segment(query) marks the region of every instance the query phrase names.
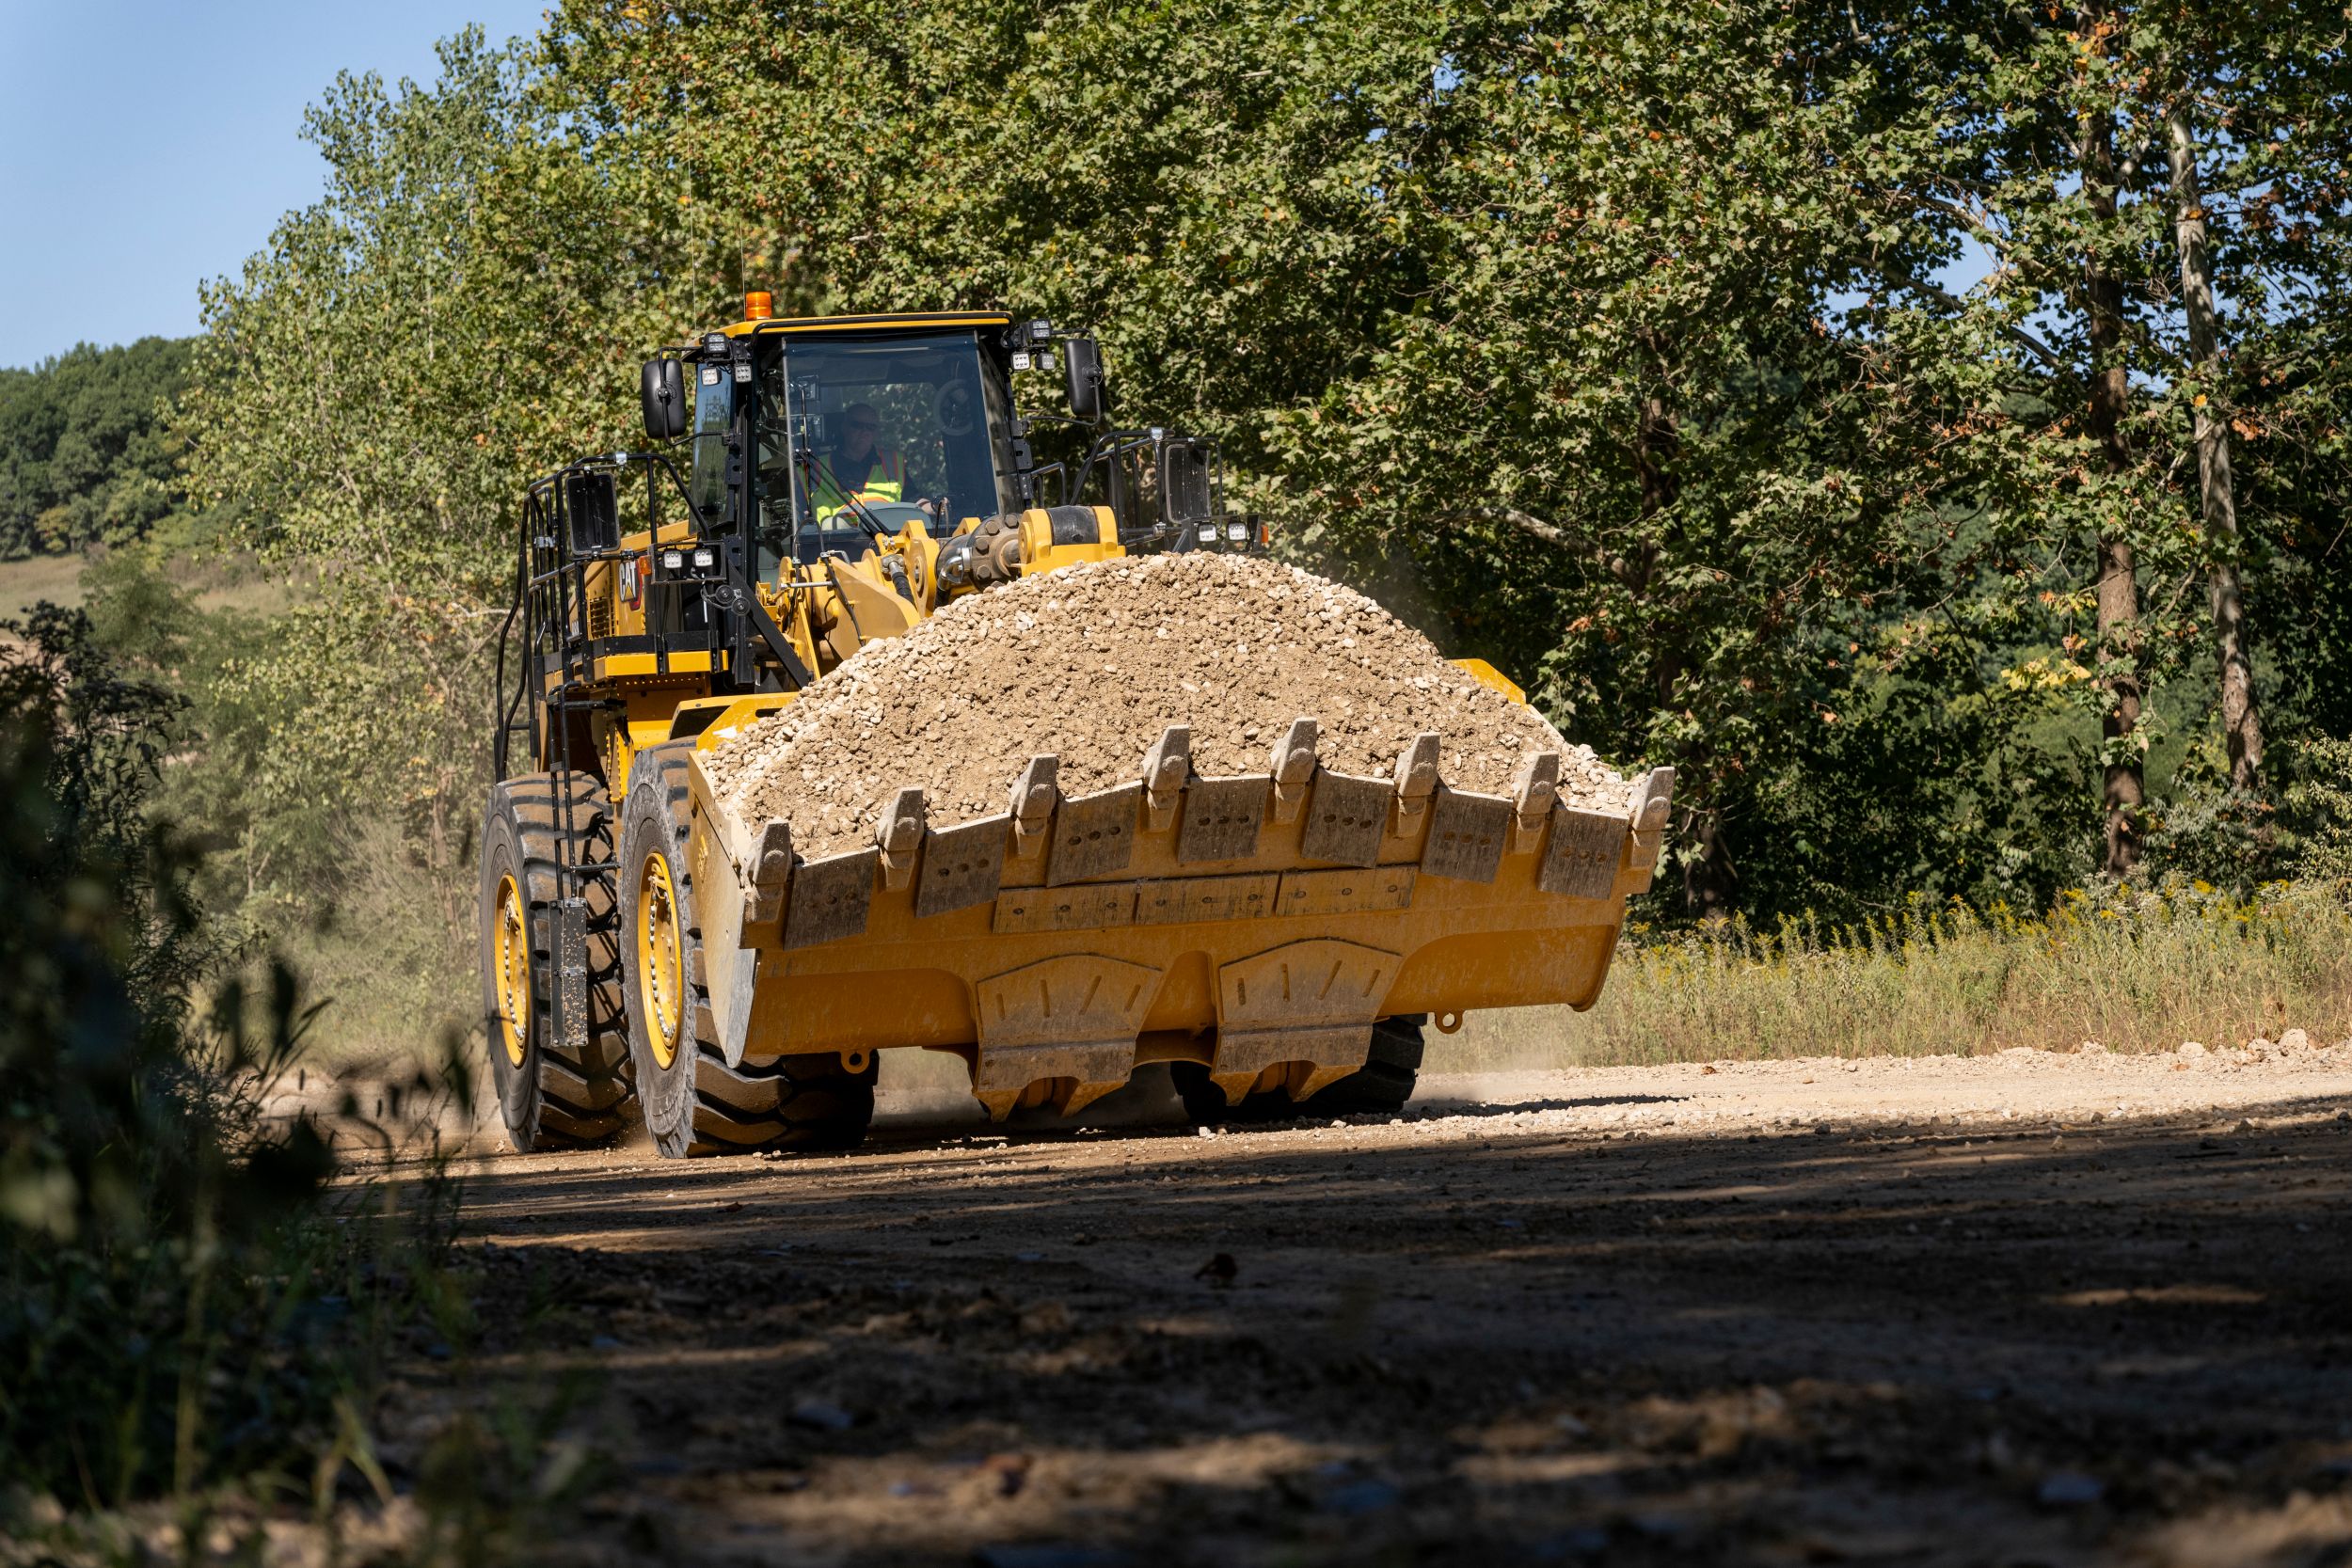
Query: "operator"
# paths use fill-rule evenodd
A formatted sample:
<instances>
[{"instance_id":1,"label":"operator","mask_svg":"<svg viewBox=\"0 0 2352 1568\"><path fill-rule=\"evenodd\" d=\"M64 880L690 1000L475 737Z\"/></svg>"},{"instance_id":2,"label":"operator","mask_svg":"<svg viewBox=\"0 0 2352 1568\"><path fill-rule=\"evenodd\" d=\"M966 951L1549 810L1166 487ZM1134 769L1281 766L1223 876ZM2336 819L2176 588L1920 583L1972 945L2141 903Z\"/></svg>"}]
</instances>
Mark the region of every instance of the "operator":
<instances>
[{"instance_id":1,"label":"operator","mask_svg":"<svg viewBox=\"0 0 2352 1568\"><path fill-rule=\"evenodd\" d=\"M905 466L902 456L894 449L879 446L880 418L873 405L858 402L845 409L842 437L832 452L818 459L812 500L820 525L856 499L863 501L900 501L905 494Z\"/></svg>"}]
</instances>

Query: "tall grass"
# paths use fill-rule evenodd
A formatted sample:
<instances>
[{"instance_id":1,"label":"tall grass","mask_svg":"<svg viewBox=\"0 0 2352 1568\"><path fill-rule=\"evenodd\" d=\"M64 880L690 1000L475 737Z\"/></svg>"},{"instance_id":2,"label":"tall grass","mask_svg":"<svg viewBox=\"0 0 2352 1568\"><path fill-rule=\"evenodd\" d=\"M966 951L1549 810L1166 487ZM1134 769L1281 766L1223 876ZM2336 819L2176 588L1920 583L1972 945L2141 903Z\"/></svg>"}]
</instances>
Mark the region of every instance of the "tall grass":
<instances>
[{"instance_id":1,"label":"tall grass","mask_svg":"<svg viewBox=\"0 0 2352 1568\"><path fill-rule=\"evenodd\" d=\"M1601 1000L1584 1016L1551 1008L1473 1016L1471 1029L1433 1046L1429 1066L1438 1070L1510 1066L1635 1064L1697 1060L1992 1053L2017 1046L2066 1051L2092 1039L2116 1052L2162 1051L2190 1039L2219 1047L2301 1026L2317 1041L2352 1036L2352 908L2329 889L2280 883L2241 900L2191 881L2070 895L2041 917L1917 901L1864 926L1830 927L1806 917L1758 931L1740 919L1667 937L1633 928L1620 947Z\"/></svg>"}]
</instances>

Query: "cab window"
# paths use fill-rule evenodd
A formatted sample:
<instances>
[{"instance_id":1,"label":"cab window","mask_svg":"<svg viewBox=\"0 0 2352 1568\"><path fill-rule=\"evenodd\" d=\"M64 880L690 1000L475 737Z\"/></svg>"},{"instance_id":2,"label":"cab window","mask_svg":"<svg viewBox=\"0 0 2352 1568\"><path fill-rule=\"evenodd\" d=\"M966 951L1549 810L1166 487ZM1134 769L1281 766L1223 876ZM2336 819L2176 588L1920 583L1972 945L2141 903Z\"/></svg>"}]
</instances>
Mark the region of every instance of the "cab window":
<instances>
[{"instance_id":1,"label":"cab window","mask_svg":"<svg viewBox=\"0 0 2352 1568\"><path fill-rule=\"evenodd\" d=\"M1016 504L1009 443L1009 401L1000 376L971 333L867 339L795 338L764 368L758 420L762 562L787 554L804 562L830 551L858 557L871 546L867 519L891 532L917 515L941 535L962 520L1012 509ZM797 467L789 459L790 441L803 455Z\"/></svg>"},{"instance_id":2,"label":"cab window","mask_svg":"<svg viewBox=\"0 0 2352 1568\"><path fill-rule=\"evenodd\" d=\"M706 530L717 527L725 517L726 443L734 415L734 383L723 365L703 364L696 375L691 462L689 487L690 499Z\"/></svg>"}]
</instances>

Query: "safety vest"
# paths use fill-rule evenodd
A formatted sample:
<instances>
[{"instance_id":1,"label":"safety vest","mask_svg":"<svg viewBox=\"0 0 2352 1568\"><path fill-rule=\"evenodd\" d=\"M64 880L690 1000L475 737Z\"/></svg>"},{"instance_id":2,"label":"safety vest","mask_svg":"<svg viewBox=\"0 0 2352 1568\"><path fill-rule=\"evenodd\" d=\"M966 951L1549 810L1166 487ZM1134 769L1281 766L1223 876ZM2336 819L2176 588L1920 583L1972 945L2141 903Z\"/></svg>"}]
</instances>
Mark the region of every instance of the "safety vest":
<instances>
[{"instance_id":1,"label":"safety vest","mask_svg":"<svg viewBox=\"0 0 2352 1568\"><path fill-rule=\"evenodd\" d=\"M903 459L892 449L877 447L872 456L872 465L863 483L853 490L836 474L832 459L820 457L817 464L817 478L812 501L819 522L847 507L851 497L864 501L898 501L904 499L905 473Z\"/></svg>"}]
</instances>

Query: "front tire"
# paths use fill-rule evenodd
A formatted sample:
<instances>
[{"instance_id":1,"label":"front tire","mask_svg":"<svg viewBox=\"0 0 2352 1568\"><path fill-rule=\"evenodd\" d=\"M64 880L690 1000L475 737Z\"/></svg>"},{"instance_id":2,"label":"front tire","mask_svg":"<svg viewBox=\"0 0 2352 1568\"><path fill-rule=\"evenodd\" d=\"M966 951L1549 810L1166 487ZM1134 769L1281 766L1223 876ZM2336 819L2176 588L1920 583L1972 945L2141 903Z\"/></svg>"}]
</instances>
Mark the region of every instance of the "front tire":
<instances>
[{"instance_id":1,"label":"front tire","mask_svg":"<svg viewBox=\"0 0 2352 1568\"><path fill-rule=\"evenodd\" d=\"M870 1056L858 1072L845 1070L839 1054L826 1052L726 1066L707 990L697 897L687 850L690 824L687 765L692 743L672 742L636 753L624 814L619 863L628 1042L646 1125L660 1154L672 1158L771 1149L843 1149L861 1143L872 1117L875 1067Z\"/></svg>"},{"instance_id":2,"label":"front tire","mask_svg":"<svg viewBox=\"0 0 2352 1568\"><path fill-rule=\"evenodd\" d=\"M1239 1105L1226 1105L1223 1092L1210 1080L1206 1067L1191 1063L1174 1063L1170 1072L1189 1119L1198 1126L1266 1124L1309 1116L1393 1113L1402 1109L1414 1091L1423 1053L1423 1025L1427 1015L1414 1014L1380 1020L1375 1023L1365 1067L1301 1101L1294 1101L1285 1089L1262 1090L1247 1095Z\"/></svg>"},{"instance_id":3,"label":"front tire","mask_svg":"<svg viewBox=\"0 0 2352 1568\"><path fill-rule=\"evenodd\" d=\"M554 942L560 897L557 863L601 863L611 858L611 807L602 784L587 773L569 774L567 812L552 774L530 774L494 785L485 811L481 864L480 927L484 1007L492 1073L504 1126L515 1148L524 1152L601 1144L620 1131L631 1093L627 1032L620 992L618 918L609 879L591 878L580 889L586 907L588 1029L585 1048L575 1050L555 1040L553 1027Z\"/></svg>"}]
</instances>

